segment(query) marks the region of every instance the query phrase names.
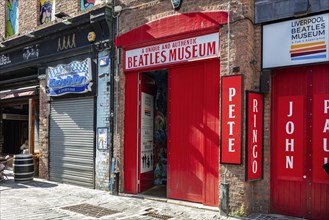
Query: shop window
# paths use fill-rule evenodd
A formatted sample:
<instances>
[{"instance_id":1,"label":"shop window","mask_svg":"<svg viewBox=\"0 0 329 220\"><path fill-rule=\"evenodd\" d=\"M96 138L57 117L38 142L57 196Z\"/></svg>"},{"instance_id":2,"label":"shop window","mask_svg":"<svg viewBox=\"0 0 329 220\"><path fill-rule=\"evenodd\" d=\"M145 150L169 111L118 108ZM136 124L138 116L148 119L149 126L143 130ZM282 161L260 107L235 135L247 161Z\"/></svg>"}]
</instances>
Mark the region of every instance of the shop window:
<instances>
[{"instance_id":1,"label":"shop window","mask_svg":"<svg viewBox=\"0 0 329 220\"><path fill-rule=\"evenodd\" d=\"M103 2L102 0L80 0L80 9L83 10L93 7L95 5L99 4Z\"/></svg>"},{"instance_id":2,"label":"shop window","mask_svg":"<svg viewBox=\"0 0 329 220\"><path fill-rule=\"evenodd\" d=\"M9 37L14 35L18 33L18 24L19 24L18 20L19 14L18 12L19 0L6 0L6 37Z\"/></svg>"},{"instance_id":3,"label":"shop window","mask_svg":"<svg viewBox=\"0 0 329 220\"><path fill-rule=\"evenodd\" d=\"M55 11L55 0L40 0L39 11L40 11L39 15L39 19L40 25L48 23L53 20L54 20L55 16L54 17Z\"/></svg>"}]
</instances>

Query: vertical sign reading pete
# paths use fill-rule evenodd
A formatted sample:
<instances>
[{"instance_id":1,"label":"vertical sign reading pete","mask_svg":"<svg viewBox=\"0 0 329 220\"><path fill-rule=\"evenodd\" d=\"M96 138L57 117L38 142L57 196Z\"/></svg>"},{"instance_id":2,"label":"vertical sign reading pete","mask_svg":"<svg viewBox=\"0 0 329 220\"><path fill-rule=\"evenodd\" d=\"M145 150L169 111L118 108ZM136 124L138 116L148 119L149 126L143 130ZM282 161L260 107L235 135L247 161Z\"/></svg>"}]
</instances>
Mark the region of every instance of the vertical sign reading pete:
<instances>
[{"instance_id":1,"label":"vertical sign reading pete","mask_svg":"<svg viewBox=\"0 0 329 220\"><path fill-rule=\"evenodd\" d=\"M246 180L249 181L253 180L262 179L263 173L263 105L263 94L259 93L251 92L247 92L246 96L247 96L246 112L247 116L246 129L247 138L246 139L247 143L246 158L246 165L247 169L246 174Z\"/></svg>"},{"instance_id":2,"label":"vertical sign reading pete","mask_svg":"<svg viewBox=\"0 0 329 220\"><path fill-rule=\"evenodd\" d=\"M241 138L242 102L242 86L243 75L235 75L233 76L226 76L222 77L222 94L221 115L222 119L221 134L221 163L236 164L241 164Z\"/></svg>"}]
</instances>

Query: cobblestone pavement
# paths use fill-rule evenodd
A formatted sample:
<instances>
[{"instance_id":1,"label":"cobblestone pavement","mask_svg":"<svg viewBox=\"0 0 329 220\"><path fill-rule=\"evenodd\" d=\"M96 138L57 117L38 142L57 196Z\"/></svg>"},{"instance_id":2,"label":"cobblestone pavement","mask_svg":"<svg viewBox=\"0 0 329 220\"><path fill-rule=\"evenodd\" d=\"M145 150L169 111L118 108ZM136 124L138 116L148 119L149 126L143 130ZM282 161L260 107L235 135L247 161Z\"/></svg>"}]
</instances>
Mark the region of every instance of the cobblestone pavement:
<instances>
[{"instance_id":1,"label":"cobblestone pavement","mask_svg":"<svg viewBox=\"0 0 329 220\"><path fill-rule=\"evenodd\" d=\"M166 200L167 202L132 197L124 195L116 196L111 195L107 192L69 185L56 183L35 178L33 181L23 182L15 182L12 176L9 176L9 180L0 183L0 220L12 220L19 219L26 220L31 219L35 220L40 219L115 219L152 219L156 220L167 219L225 219L230 220L242 218L237 218L220 216L219 211L208 209L204 206L194 207L184 205L184 203L171 201ZM263 215L254 215L248 218L243 219L289 219L282 216Z\"/></svg>"}]
</instances>

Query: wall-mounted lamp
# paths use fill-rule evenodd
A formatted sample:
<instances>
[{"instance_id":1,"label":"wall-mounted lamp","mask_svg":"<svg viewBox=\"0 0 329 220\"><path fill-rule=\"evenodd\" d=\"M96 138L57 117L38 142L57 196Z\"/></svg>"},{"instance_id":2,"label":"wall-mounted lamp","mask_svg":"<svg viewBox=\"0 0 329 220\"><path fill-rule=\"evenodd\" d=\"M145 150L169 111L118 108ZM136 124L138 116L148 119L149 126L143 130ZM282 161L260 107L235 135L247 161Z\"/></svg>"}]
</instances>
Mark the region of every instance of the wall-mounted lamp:
<instances>
[{"instance_id":1,"label":"wall-mounted lamp","mask_svg":"<svg viewBox=\"0 0 329 220\"><path fill-rule=\"evenodd\" d=\"M69 20L67 19L63 20L62 23L66 24L64 25L69 25L73 23Z\"/></svg>"},{"instance_id":2,"label":"wall-mounted lamp","mask_svg":"<svg viewBox=\"0 0 329 220\"><path fill-rule=\"evenodd\" d=\"M69 25L73 23L69 20L70 16L67 14L63 12L57 12L59 13L55 13L55 17L58 18L62 19L62 20L61 22L66 25Z\"/></svg>"},{"instance_id":3,"label":"wall-mounted lamp","mask_svg":"<svg viewBox=\"0 0 329 220\"><path fill-rule=\"evenodd\" d=\"M32 33L29 33L27 34L24 35L30 38L34 38L36 36Z\"/></svg>"},{"instance_id":4,"label":"wall-mounted lamp","mask_svg":"<svg viewBox=\"0 0 329 220\"><path fill-rule=\"evenodd\" d=\"M294 17L299 17L306 16L308 13L311 7L309 0L295 0L294 5Z\"/></svg>"},{"instance_id":5,"label":"wall-mounted lamp","mask_svg":"<svg viewBox=\"0 0 329 220\"><path fill-rule=\"evenodd\" d=\"M62 18L63 19L65 17L71 17L69 15L63 12L57 12L56 14L55 12L55 17L58 18Z\"/></svg>"}]
</instances>

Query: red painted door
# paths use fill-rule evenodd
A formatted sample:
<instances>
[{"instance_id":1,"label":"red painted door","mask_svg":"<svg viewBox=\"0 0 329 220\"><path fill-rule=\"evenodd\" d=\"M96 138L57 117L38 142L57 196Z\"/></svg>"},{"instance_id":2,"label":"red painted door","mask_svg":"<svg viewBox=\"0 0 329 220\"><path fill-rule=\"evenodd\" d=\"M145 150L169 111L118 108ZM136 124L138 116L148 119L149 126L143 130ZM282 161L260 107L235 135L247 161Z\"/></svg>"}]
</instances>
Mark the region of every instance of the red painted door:
<instances>
[{"instance_id":1,"label":"red painted door","mask_svg":"<svg viewBox=\"0 0 329 220\"><path fill-rule=\"evenodd\" d=\"M328 143L329 135L329 66L326 64L322 65L304 67L290 68L274 71L272 78L272 105L271 158L271 202L272 212L301 217L315 219L328 219L329 213L329 176L321 166L328 161L329 155L329 147Z\"/></svg>"},{"instance_id":2,"label":"red painted door","mask_svg":"<svg viewBox=\"0 0 329 220\"><path fill-rule=\"evenodd\" d=\"M219 128L219 61L209 61L200 63L182 66L169 69L168 76L168 157L167 196L170 198L192 201L214 206L218 205L218 182Z\"/></svg>"},{"instance_id":3,"label":"red painted door","mask_svg":"<svg viewBox=\"0 0 329 220\"><path fill-rule=\"evenodd\" d=\"M139 138L137 134L139 124L138 120L139 108L138 101L139 103L139 93L138 72L134 73L130 73L126 74L125 87L125 107L124 130L124 191L128 193L137 193L138 189L137 185L138 173L137 157L138 153L137 149L137 145Z\"/></svg>"}]
</instances>

